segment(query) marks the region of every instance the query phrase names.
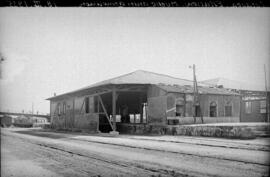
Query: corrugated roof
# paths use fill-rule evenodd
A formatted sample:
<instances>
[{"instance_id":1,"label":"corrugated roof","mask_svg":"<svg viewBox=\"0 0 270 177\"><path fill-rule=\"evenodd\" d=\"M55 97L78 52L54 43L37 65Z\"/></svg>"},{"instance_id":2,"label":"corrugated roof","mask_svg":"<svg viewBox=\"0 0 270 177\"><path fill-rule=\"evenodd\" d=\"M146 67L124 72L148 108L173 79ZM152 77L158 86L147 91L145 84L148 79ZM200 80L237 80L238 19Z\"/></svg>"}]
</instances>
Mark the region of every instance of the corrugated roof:
<instances>
[{"instance_id":1,"label":"corrugated roof","mask_svg":"<svg viewBox=\"0 0 270 177\"><path fill-rule=\"evenodd\" d=\"M198 92L201 94L209 94L232 95L239 95L239 94L232 91L230 91L226 89L216 88L202 87L198 87ZM158 87L168 92L172 92L187 93L193 93L193 88L192 86L188 86L170 85L163 85L159 84Z\"/></svg>"},{"instance_id":2,"label":"corrugated roof","mask_svg":"<svg viewBox=\"0 0 270 177\"><path fill-rule=\"evenodd\" d=\"M254 83L248 83L237 81L230 80L225 78L215 78L211 79L198 82L200 83L215 87L219 86L223 86L223 88L235 89L240 90L248 90L265 91L265 86L261 83L262 84Z\"/></svg>"},{"instance_id":3,"label":"corrugated roof","mask_svg":"<svg viewBox=\"0 0 270 177\"><path fill-rule=\"evenodd\" d=\"M193 81L185 79L182 79L170 76L164 74L160 74L152 72L142 70L139 70L123 75L110 79L99 82L83 88L70 92L64 94L58 95L54 97L48 98L48 100L54 98L62 96L67 94L71 94L80 91L102 86L106 85L115 84L113 85L126 84L151 84L158 85L156 84L171 85L178 85L183 86L188 85L192 86L193 85ZM199 85L203 86L207 86L204 84L199 84Z\"/></svg>"}]
</instances>

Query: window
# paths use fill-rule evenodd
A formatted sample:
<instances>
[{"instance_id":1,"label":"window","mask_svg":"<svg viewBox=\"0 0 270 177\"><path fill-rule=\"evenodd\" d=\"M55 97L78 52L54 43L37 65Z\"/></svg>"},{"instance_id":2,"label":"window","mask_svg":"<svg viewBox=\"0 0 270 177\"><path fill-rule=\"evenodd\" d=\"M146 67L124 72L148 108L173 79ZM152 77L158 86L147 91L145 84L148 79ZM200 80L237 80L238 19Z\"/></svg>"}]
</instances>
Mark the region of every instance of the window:
<instances>
[{"instance_id":1,"label":"window","mask_svg":"<svg viewBox=\"0 0 270 177\"><path fill-rule=\"evenodd\" d=\"M184 115L184 106L182 105L176 105L176 116L180 116L183 117Z\"/></svg>"},{"instance_id":2,"label":"window","mask_svg":"<svg viewBox=\"0 0 270 177\"><path fill-rule=\"evenodd\" d=\"M260 113L266 113L266 100L262 100L261 102L260 100Z\"/></svg>"},{"instance_id":3,"label":"window","mask_svg":"<svg viewBox=\"0 0 270 177\"><path fill-rule=\"evenodd\" d=\"M227 102L225 106L225 117L231 117L232 115L232 106L231 102Z\"/></svg>"},{"instance_id":4,"label":"window","mask_svg":"<svg viewBox=\"0 0 270 177\"><path fill-rule=\"evenodd\" d=\"M86 97L85 100L85 113L89 113L89 97Z\"/></svg>"},{"instance_id":5,"label":"window","mask_svg":"<svg viewBox=\"0 0 270 177\"><path fill-rule=\"evenodd\" d=\"M231 117L232 115L232 106L230 105L226 105L225 108L225 117Z\"/></svg>"},{"instance_id":6,"label":"window","mask_svg":"<svg viewBox=\"0 0 270 177\"><path fill-rule=\"evenodd\" d=\"M245 102L245 113L250 114L251 112L251 106L252 106L251 102Z\"/></svg>"},{"instance_id":7,"label":"window","mask_svg":"<svg viewBox=\"0 0 270 177\"><path fill-rule=\"evenodd\" d=\"M217 106L216 102L211 102L210 105L210 117L217 117Z\"/></svg>"},{"instance_id":8,"label":"window","mask_svg":"<svg viewBox=\"0 0 270 177\"><path fill-rule=\"evenodd\" d=\"M66 103L63 103L63 114L66 114Z\"/></svg>"},{"instance_id":9,"label":"window","mask_svg":"<svg viewBox=\"0 0 270 177\"><path fill-rule=\"evenodd\" d=\"M176 107L175 111L176 109L175 116L179 116L184 117L184 98L180 97L181 98L177 98L175 101L175 105L176 106L175 109Z\"/></svg>"}]
</instances>

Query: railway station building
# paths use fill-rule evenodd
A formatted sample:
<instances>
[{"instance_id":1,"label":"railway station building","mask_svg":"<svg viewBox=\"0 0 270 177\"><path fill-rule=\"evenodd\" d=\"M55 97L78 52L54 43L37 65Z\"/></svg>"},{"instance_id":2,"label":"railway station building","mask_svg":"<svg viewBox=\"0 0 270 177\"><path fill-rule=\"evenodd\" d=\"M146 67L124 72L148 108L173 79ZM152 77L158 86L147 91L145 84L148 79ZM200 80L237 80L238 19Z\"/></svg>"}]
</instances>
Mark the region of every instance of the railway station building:
<instances>
[{"instance_id":1,"label":"railway station building","mask_svg":"<svg viewBox=\"0 0 270 177\"><path fill-rule=\"evenodd\" d=\"M198 104L202 108L197 110L197 106L193 106L193 81L173 77L166 75L140 70L114 78L103 81L97 83L81 89L48 98L50 102L50 111L52 128L79 129L91 132L104 132L117 131L121 133L132 133L136 134L157 133L164 133L166 127L186 124L203 123L232 122L240 122L240 95L235 92L220 88L211 88L202 84L198 85L198 91L200 99Z\"/></svg>"}]
</instances>

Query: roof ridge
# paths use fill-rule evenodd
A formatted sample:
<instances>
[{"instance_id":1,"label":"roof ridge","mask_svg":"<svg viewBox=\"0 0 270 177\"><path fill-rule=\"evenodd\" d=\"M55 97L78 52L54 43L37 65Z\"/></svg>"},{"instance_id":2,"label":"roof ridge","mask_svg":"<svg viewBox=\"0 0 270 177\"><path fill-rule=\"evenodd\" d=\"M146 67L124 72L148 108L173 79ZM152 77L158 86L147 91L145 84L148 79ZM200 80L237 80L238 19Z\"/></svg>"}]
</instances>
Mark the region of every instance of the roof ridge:
<instances>
[{"instance_id":1,"label":"roof ridge","mask_svg":"<svg viewBox=\"0 0 270 177\"><path fill-rule=\"evenodd\" d=\"M200 81L198 82L204 82L216 80L223 79L220 77L214 77L216 78L208 79Z\"/></svg>"},{"instance_id":2,"label":"roof ridge","mask_svg":"<svg viewBox=\"0 0 270 177\"><path fill-rule=\"evenodd\" d=\"M225 80L234 82L243 83L240 81L231 79L223 77L215 77L215 78L203 80L198 82L204 82L218 80L222 79Z\"/></svg>"},{"instance_id":3,"label":"roof ridge","mask_svg":"<svg viewBox=\"0 0 270 177\"><path fill-rule=\"evenodd\" d=\"M192 80L184 79L172 76L164 74L154 72L150 71L142 70L137 70L134 72L139 71L141 71L150 73L162 76L170 77L170 78L183 80L193 82Z\"/></svg>"},{"instance_id":4,"label":"roof ridge","mask_svg":"<svg viewBox=\"0 0 270 177\"><path fill-rule=\"evenodd\" d=\"M88 86L89 87L92 85L94 85L104 82L115 79L120 78L126 76L127 76L136 72L137 71L135 71L125 74L123 74L119 76L113 77L112 78L101 81L95 83Z\"/></svg>"}]
</instances>

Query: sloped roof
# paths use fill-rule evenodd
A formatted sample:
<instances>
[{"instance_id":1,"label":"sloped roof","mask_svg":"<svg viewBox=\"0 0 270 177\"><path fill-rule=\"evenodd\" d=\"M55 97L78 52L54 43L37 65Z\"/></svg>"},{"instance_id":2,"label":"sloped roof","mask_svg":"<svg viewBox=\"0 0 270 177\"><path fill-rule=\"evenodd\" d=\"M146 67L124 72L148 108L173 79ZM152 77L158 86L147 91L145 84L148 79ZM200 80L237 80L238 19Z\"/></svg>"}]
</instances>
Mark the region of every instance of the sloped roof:
<instances>
[{"instance_id":1,"label":"sloped roof","mask_svg":"<svg viewBox=\"0 0 270 177\"><path fill-rule=\"evenodd\" d=\"M93 87L110 84L157 84L161 83L166 84L172 84L187 85L191 85L193 82L189 80L185 79L176 78L171 76L156 73L142 70L137 70L137 71L116 77L114 78L99 82L88 87Z\"/></svg>"},{"instance_id":2,"label":"sloped roof","mask_svg":"<svg viewBox=\"0 0 270 177\"><path fill-rule=\"evenodd\" d=\"M226 89L217 88L203 87L199 86L198 89L199 94L207 94L224 95L239 95L238 93L231 91L230 91ZM158 87L168 92L172 92L187 93L193 93L193 88L192 86L188 86L170 85L163 85L159 84Z\"/></svg>"},{"instance_id":3,"label":"sloped roof","mask_svg":"<svg viewBox=\"0 0 270 177\"><path fill-rule=\"evenodd\" d=\"M93 88L112 84L114 85L125 84L152 84L156 85L160 84L167 85L191 86L193 85L193 81L185 79L182 79L170 76L164 74L160 74L152 72L141 70L136 70L136 71L123 75L110 79L99 82L83 88L70 92L46 99L48 100L68 94L71 94L76 92ZM202 84L199 83L200 86L207 86L209 85Z\"/></svg>"},{"instance_id":4,"label":"sloped roof","mask_svg":"<svg viewBox=\"0 0 270 177\"><path fill-rule=\"evenodd\" d=\"M47 100L68 94L74 93L80 91L85 90L96 87L113 84L115 85L124 84L161 84L159 83L165 84L169 84L188 85L192 85L193 83L192 81L184 79L177 78L170 76L142 70L136 70L136 71L126 74L113 78L99 82L83 88L66 93L49 98Z\"/></svg>"},{"instance_id":5,"label":"sloped roof","mask_svg":"<svg viewBox=\"0 0 270 177\"><path fill-rule=\"evenodd\" d=\"M221 86L223 86L223 88L227 88L231 89L242 90L265 91L265 85L264 87L261 83L260 85L256 83L247 83L239 81L235 81L219 77L221 78L215 78L207 80L202 81L198 82L204 84L214 87Z\"/></svg>"}]
</instances>

